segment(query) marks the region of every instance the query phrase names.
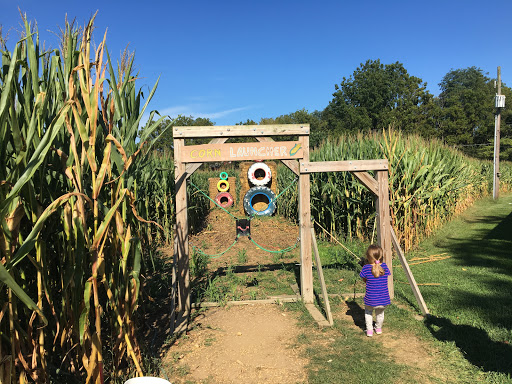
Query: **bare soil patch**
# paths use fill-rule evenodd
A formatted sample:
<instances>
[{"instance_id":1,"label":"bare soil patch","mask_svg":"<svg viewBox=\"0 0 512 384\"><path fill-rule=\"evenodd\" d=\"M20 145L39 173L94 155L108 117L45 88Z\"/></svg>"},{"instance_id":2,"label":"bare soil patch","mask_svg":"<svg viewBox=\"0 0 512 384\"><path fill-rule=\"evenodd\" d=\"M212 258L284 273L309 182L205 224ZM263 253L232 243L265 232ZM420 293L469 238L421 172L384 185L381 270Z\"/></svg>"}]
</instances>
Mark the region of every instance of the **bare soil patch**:
<instances>
[{"instance_id":1,"label":"bare soil patch","mask_svg":"<svg viewBox=\"0 0 512 384\"><path fill-rule=\"evenodd\" d=\"M294 314L274 305L246 305L233 307L210 309L194 320L191 331L169 350L164 361L175 365L175 370L182 373L182 377L172 379L177 383L193 382L204 383L244 383L248 384L271 383L293 384L306 382L305 365L307 361L302 355L302 350L295 344L299 333Z\"/></svg>"}]
</instances>

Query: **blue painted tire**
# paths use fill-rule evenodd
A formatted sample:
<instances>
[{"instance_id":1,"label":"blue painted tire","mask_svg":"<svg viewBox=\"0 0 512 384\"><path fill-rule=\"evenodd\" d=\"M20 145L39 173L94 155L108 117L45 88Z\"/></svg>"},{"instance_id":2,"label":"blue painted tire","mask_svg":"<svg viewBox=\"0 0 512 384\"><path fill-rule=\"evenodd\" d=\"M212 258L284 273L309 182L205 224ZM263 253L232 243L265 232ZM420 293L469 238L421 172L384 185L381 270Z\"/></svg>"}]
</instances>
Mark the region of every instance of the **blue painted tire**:
<instances>
[{"instance_id":1,"label":"blue painted tire","mask_svg":"<svg viewBox=\"0 0 512 384\"><path fill-rule=\"evenodd\" d=\"M220 179L223 180L228 180L228 176L229 177L227 172L221 172L219 176Z\"/></svg>"},{"instance_id":2,"label":"blue painted tire","mask_svg":"<svg viewBox=\"0 0 512 384\"><path fill-rule=\"evenodd\" d=\"M253 216L270 216L274 213L276 209L275 198L275 194L270 188L262 186L257 186L252 188L246 193L244 197L243 204L245 210L248 215ZM264 210L257 211L254 207L255 199L259 199L266 200L268 205Z\"/></svg>"}]
</instances>

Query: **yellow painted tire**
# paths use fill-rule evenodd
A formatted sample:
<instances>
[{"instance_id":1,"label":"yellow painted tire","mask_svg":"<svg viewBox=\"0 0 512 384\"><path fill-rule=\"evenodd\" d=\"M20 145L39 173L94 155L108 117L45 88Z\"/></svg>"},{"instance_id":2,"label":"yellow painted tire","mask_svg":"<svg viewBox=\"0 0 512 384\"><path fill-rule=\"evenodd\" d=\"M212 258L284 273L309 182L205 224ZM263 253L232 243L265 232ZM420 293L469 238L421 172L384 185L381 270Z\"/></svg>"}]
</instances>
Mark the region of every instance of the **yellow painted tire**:
<instances>
[{"instance_id":1,"label":"yellow painted tire","mask_svg":"<svg viewBox=\"0 0 512 384\"><path fill-rule=\"evenodd\" d=\"M219 181L217 184L217 188L219 192L227 192L229 189L230 188L229 183L227 180L219 180Z\"/></svg>"}]
</instances>

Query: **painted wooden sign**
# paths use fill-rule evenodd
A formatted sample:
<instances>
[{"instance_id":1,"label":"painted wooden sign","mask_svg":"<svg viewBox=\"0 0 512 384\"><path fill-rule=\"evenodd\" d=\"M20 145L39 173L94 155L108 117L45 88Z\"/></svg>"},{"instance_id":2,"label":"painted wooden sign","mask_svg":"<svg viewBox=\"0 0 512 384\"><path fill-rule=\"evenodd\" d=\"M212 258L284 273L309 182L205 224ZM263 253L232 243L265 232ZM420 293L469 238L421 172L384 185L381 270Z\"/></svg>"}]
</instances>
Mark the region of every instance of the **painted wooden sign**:
<instances>
[{"instance_id":1,"label":"painted wooden sign","mask_svg":"<svg viewBox=\"0 0 512 384\"><path fill-rule=\"evenodd\" d=\"M182 147L182 154L181 161L190 163L199 162L236 161L255 160L278 159L299 159L303 157L303 150L299 141L285 141L279 142L274 142L235 143L219 144L211 144L186 146Z\"/></svg>"}]
</instances>

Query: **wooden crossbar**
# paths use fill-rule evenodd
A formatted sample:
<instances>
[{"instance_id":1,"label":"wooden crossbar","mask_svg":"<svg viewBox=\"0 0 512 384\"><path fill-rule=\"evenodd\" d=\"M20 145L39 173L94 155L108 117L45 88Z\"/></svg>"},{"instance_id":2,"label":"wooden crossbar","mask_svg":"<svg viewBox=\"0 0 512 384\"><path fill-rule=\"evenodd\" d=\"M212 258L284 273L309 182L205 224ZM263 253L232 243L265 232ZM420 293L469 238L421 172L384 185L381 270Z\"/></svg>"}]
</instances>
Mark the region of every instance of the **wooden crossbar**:
<instances>
[{"instance_id":1,"label":"wooden crossbar","mask_svg":"<svg viewBox=\"0 0 512 384\"><path fill-rule=\"evenodd\" d=\"M269 136L294 136L309 135L310 129L310 124L274 124L272 125L246 125L224 126L177 126L173 127L173 136L175 139L180 138L192 138L223 137L246 137Z\"/></svg>"},{"instance_id":2,"label":"wooden crossbar","mask_svg":"<svg viewBox=\"0 0 512 384\"><path fill-rule=\"evenodd\" d=\"M336 161L309 162L305 161L299 161L301 174L305 173L328 172L353 171L383 170L388 170L388 159L380 159L378 160L358 160Z\"/></svg>"}]
</instances>

